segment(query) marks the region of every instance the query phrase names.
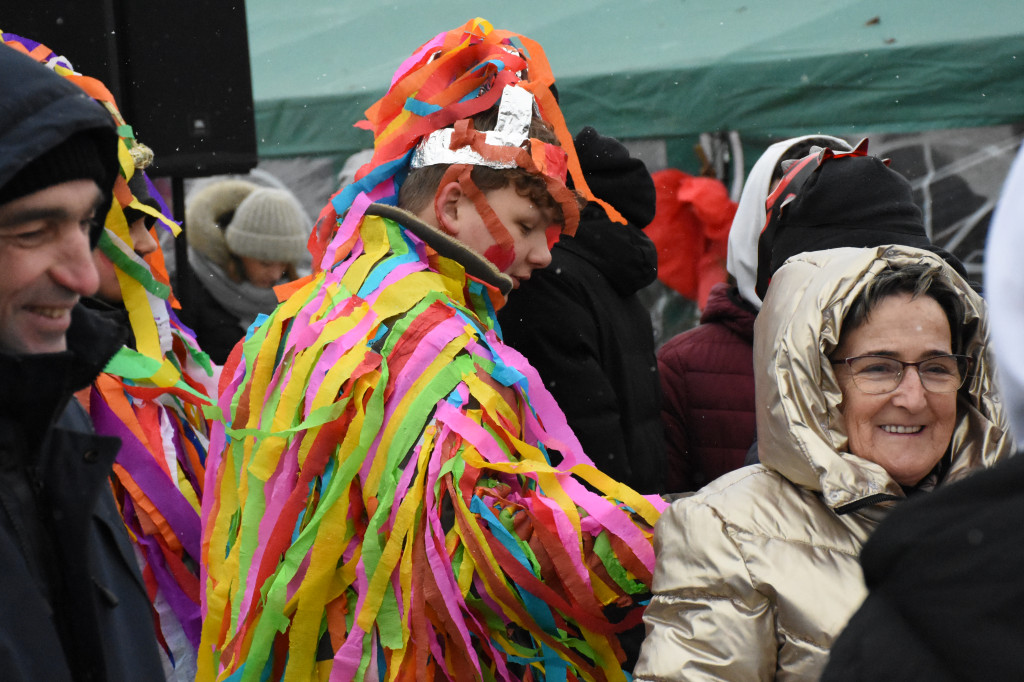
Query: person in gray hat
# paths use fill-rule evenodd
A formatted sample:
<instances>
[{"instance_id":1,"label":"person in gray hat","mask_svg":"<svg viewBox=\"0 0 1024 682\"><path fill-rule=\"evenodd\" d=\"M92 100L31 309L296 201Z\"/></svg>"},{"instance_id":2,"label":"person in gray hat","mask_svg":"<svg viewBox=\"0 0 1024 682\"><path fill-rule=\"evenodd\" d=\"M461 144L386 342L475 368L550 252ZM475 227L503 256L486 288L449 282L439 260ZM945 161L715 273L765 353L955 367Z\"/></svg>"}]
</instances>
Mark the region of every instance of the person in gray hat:
<instances>
[{"instance_id":1,"label":"person in gray hat","mask_svg":"<svg viewBox=\"0 0 1024 682\"><path fill-rule=\"evenodd\" d=\"M189 261L193 275L185 280L187 309L182 310L180 319L194 331L201 348L218 364L223 364L234 346L245 334L258 315L270 313L279 303L272 287L296 279L296 266L307 255L306 244L312 225L295 197L287 190L259 186L248 181L231 179L213 183L201 189L189 203L186 212L186 228L190 241Z\"/></svg>"},{"instance_id":2,"label":"person in gray hat","mask_svg":"<svg viewBox=\"0 0 1024 682\"><path fill-rule=\"evenodd\" d=\"M96 292L100 281L90 252L99 239L117 171L117 135L110 115L78 87L5 44L0 49L0 222L0 369L4 389L0 394L0 597L0 666L5 680L163 680L147 594L107 481L120 444L116 438L95 436L87 416L71 393L89 385L124 341L117 329L78 303Z\"/></svg>"}]
</instances>

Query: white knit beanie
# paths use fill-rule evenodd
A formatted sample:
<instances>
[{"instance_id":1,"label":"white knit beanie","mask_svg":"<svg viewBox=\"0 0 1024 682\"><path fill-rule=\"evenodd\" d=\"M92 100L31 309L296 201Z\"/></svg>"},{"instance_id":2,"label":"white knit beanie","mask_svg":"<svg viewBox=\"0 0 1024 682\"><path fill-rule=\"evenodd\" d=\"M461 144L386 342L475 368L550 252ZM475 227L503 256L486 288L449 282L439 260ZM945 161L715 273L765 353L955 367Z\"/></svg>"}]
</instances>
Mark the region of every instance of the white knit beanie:
<instances>
[{"instance_id":1,"label":"white knit beanie","mask_svg":"<svg viewBox=\"0 0 1024 682\"><path fill-rule=\"evenodd\" d=\"M250 193L239 205L225 232L226 242L232 253L238 256L267 261L297 263L305 257L307 241L311 230L311 223L295 198L288 191L274 188L260 188Z\"/></svg>"}]
</instances>

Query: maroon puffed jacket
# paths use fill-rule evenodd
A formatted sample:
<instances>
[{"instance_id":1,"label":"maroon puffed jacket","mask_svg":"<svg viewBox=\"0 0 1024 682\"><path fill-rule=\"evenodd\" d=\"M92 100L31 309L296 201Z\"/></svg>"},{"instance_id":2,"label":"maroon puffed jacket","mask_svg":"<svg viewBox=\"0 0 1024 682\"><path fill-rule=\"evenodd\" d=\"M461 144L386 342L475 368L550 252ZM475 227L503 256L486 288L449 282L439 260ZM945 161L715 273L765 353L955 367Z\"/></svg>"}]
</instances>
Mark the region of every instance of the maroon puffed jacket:
<instances>
[{"instance_id":1,"label":"maroon puffed jacket","mask_svg":"<svg viewBox=\"0 0 1024 682\"><path fill-rule=\"evenodd\" d=\"M698 326L675 336L663 345L657 354L662 393L662 418L665 432L668 469L666 493L696 490L723 474L743 466L746 455L755 438L755 416L752 350L753 328L756 310L742 299L734 286L722 283L713 287Z\"/></svg>"}]
</instances>

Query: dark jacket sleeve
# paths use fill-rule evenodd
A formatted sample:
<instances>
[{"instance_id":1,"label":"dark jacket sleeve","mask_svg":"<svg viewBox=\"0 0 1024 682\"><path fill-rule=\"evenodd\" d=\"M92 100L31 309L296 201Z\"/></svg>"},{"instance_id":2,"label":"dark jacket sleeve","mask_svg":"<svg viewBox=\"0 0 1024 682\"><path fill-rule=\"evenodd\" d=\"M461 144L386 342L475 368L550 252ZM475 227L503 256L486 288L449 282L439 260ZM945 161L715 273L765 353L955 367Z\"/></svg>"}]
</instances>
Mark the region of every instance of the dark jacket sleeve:
<instances>
[{"instance_id":1,"label":"dark jacket sleeve","mask_svg":"<svg viewBox=\"0 0 1024 682\"><path fill-rule=\"evenodd\" d=\"M561 408L585 452L601 470L618 480L630 480L630 471L616 392L601 367L597 342L599 336L593 316L580 302L580 298L571 294L549 277L536 276L530 283L531 294L525 306L511 298L508 313L516 318L515 323L504 327L505 341L528 358Z\"/></svg>"}]
</instances>

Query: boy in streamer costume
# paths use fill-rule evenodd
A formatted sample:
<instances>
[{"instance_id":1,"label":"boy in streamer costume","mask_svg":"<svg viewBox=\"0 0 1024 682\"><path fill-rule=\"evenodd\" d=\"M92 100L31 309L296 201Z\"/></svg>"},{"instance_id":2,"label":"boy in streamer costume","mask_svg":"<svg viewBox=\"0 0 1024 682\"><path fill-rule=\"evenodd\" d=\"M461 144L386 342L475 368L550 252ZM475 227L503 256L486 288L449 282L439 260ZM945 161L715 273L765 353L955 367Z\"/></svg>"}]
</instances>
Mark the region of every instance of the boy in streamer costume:
<instances>
[{"instance_id":1,"label":"boy in streamer costume","mask_svg":"<svg viewBox=\"0 0 1024 682\"><path fill-rule=\"evenodd\" d=\"M69 61L36 41L6 32L0 38L7 47L23 52L81 88L107 110L117 127L119 172L114 185L114 200L92 256L99 274L99 292L82 303L129 332L130 343L120 348L91 386L77 395L89 412L97 434L119 437L122 444L113 466L112 489L132 542L152 606L166 680L193 680L200 629L199 549L200 543L200 502L209 429L202 408L210 404L215 384L214 367L199 349L192 332L180 323L172 308L175 303L159 246L150 231L156 221L176 235L181 231L143 170L152 160L153 152L136 140L108 89L100 81L76 72Z\"/></svg>"},{"instance_id":2,"label":"boy in streamer costume","mask_svg":"<svg viewBox=\"0 0 1024 682\"><path fill-rule=\"evenodd\" d=\"M221 373L220 420L214 422L203 507L203 628L197 680L568 680L625 680L617 634L637 624L652 575L651 528L664 506L658 498L645 498L594 469L538 375L520 354L501 342L495 312L511 289L550 260L548 240L576 229L577 197L564 186L568 167L580 192L590 199L567 131L550 90L553 79L539 45L477 18L424 44L398 69L388 93L370 109L362 125L375 133L375 156L323 211L310 240L315 272L292 287L285 301L235 348Z\"/></svg>"}]
</instances>

